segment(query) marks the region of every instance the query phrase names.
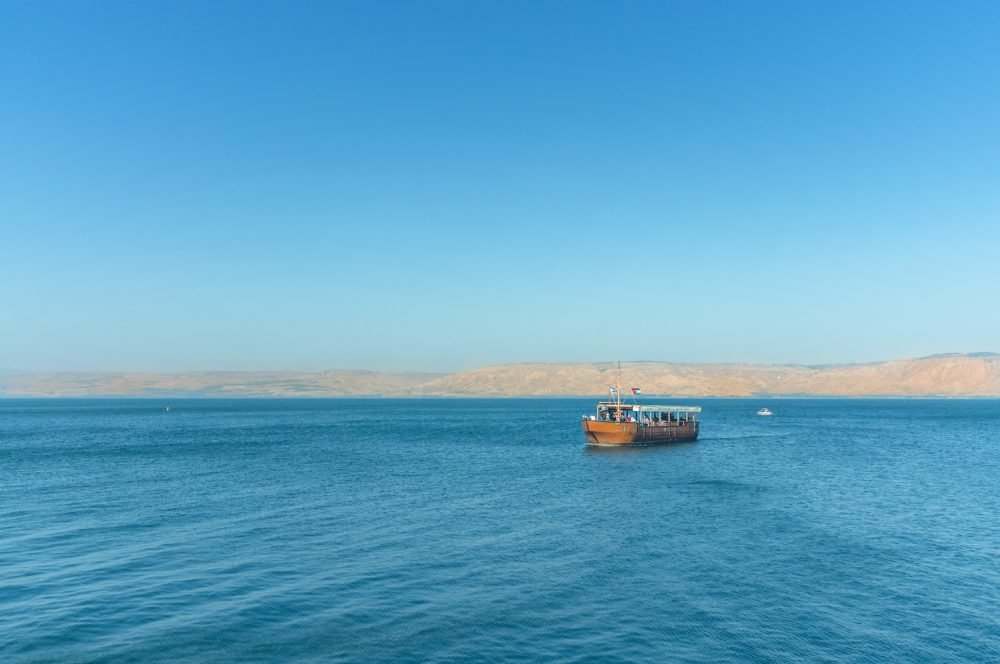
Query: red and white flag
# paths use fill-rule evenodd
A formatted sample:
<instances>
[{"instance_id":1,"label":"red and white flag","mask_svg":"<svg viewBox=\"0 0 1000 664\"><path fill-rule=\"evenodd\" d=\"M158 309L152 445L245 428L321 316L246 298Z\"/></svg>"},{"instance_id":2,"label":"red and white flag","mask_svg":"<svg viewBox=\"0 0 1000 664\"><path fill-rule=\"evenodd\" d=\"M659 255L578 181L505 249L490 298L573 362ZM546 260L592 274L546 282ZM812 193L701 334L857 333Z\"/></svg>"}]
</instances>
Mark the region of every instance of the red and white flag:
<instances>
[{"instance_id":1,"label":"red and white flag","mask_svg":"<svg viewBox=\"0 0 1000 664\"><path fill-rule=\"evenodd\" d=\"M641 393L641 389L637 387L631 387L631 391L633 395L639 394Z\"/></svg>"}]
</instances>

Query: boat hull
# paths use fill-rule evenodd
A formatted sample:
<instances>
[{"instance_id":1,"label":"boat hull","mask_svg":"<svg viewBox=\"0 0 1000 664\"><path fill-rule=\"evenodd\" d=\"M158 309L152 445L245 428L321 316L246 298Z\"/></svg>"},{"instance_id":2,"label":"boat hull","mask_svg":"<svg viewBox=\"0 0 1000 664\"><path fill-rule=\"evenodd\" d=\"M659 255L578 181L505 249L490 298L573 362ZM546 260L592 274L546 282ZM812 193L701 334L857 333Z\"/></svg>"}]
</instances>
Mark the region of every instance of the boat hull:
<instances>
[{"instance_id":1,"label":"boat hull","mask_svg":"<svg viewBox=\"0 0 1000 664\"><path fill-rule=\"evenodd\" d=\"M581 426L589 444L600 445L618 446L627 445L639 445L697 440L698 434L698 422L689 422L682 424L671 423L660 425L656 424L645 426L635 422L619 422L584 419Z\"/></svg>"}]
</instances>

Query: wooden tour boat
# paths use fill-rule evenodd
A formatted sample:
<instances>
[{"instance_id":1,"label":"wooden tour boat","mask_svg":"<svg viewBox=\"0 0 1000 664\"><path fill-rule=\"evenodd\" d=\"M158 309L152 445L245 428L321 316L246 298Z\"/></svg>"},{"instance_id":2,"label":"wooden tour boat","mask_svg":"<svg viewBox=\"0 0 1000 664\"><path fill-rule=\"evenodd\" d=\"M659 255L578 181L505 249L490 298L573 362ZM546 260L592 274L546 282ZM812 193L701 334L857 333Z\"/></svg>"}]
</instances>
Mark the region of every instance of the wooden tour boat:
<instances>
[{"instance_id":1,"label":"wooden tour boat","mask_svg":"<svg viewBox=\"0 0 1000 664\"><path fill-rule=\"evenodd\" d=\"M616 400L597 403L595 415L583 416L582 427L588 442L595 445L637 445L678 441L693 441L698 437L701 406L687 406L640 404L633 398L642 391L635 387L631 388L633 403L626 403L621 400L620 386L608 388Z\"/></svg>"}]
</instances>

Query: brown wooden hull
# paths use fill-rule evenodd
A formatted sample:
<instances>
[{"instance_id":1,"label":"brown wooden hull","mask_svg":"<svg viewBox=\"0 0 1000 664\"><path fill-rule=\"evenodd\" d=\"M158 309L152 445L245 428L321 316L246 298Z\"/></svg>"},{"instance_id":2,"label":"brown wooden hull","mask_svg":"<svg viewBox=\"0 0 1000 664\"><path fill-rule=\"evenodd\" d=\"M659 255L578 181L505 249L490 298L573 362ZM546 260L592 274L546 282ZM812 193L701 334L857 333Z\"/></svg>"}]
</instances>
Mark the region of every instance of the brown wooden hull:
<instances>
[{"instance_id":1,"label":"brown wooden hull","mask_svg":"<svg viewBox=\"0 0 1000 664\"><path fill-rule=\"evenodd\" d=\"M588 443L598 445L637 445L696 440L698 435L698 422L690 422L682 424L670 423L663 425L658 424L643 426L635 422L619 422L584 419L582 423L583 431L587 439Z\"/></svg>"}]
</instances>

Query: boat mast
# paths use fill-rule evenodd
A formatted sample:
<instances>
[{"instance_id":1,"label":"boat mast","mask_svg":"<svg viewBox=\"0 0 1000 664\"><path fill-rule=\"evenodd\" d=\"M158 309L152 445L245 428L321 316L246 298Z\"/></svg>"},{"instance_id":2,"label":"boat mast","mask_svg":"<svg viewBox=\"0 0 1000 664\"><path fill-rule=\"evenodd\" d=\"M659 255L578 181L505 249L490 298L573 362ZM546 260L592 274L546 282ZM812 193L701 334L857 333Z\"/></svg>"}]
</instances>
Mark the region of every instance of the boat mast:
<instances>
[{"instance_id":1,"label":"boat mast","mask_svg":"<svg viewBox=\"0 0 1000 664\"><path fill-rule=\"evenodd\" d=\"M618 379L616 389L616 394L619 417L621 417L621 399L620 395L621 379L621 370L620 361L618 361Z\"/></svg>"}]
</instances>

